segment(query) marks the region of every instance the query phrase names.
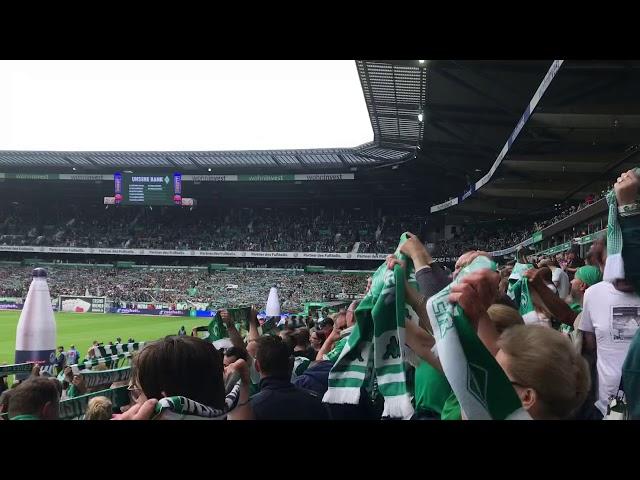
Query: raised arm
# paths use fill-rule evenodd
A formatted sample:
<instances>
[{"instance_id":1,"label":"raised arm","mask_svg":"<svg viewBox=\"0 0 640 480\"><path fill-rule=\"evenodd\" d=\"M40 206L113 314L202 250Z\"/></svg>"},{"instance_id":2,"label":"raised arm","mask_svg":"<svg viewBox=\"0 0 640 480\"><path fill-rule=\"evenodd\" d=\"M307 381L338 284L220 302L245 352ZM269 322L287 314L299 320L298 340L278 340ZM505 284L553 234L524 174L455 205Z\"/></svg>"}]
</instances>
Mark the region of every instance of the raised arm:
<instances>
[{"instance_id":1,"label":"raised arm","mask_svg":"<svg viewBox=\"0 0 640 480\"><path fill-rule=\"evenodd\" d=\"M222 319L227 328L229 336L230 341L232 342L233 346L244 350L245 348L244 342L233 321L233 318L226 309L220 311Z\"/></svg>"},{"instance_id":2,"label":"raised arm","mask_svg":"<svg viewBox=\"0 0 640 480\"><path fill-rule=\"evenodd\" d=\"M636 292L640 295L640 207L638 204L638 193L640 181L634 170L629 170L621 175L614 186L618 207L624 211L619 216L623 240L622 258L624 262L626 279L632 283Z\"/></svg>"},{"instance_id":3,"label":"raised arm","mask_svg":"<svg viewBox=\"0 0 640 480\"><path fill-rule=\"evenodd\" d=\"M543 279L544 275L548 275L548 267L544 267L540 269L532 269L525 272L524 276L528 278L530 287L537 292L543 302L551 314L560 322L566 324L573 326L577 313L570 308L567 304L548 288Z\"/></svg>"}]
</instances>

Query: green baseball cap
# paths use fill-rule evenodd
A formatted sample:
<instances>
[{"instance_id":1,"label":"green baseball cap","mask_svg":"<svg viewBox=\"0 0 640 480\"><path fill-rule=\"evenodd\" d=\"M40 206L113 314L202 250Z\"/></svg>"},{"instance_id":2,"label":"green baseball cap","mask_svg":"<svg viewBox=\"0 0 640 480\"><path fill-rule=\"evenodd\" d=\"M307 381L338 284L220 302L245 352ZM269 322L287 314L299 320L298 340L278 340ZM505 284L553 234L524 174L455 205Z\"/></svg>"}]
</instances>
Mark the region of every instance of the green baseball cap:
<instances>
[{"instance_id":1,"label":"green baseball cap","mask_svg":"<svg viewBox=\"0 0 640 480\"><path fill-rule=\"evenodd\" d=\"M598 267L592 266L582 266L576 270L575 277L590 286L602 281L602 273Z\"/></svg>"}]
</instances>

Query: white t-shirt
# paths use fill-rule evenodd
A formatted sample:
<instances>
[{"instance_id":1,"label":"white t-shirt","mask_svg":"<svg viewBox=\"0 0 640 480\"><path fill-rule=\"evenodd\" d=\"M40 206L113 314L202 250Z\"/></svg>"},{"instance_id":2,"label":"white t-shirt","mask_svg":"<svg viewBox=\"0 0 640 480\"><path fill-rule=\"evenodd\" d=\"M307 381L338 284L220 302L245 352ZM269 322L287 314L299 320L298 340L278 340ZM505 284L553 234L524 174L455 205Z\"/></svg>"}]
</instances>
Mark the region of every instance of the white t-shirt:
<instances>
[{"instance_id":1,"label":"white t-shirt","mask_svg":"<svg viewBox=\"0 0 640 480\"><path fill-rule=\"evenodd\" d=\"M565 271L557 267L552 270L552 279L553 283L557 286L558 290L558 294L561 299L565 299L569 295L570 291L570 283L568 275Z\"/></svg>"},{"instance_id":2,"label":"white t-shirt","mask_svg":"<svg viewBox=\"0 0 640 480\"><path fill-rule=\"evenodd\" d=\"M586 332L591 332L595 334L597 348L598 398L595 405L605 415L609 397L616 394L620 383L622 367L630 345L640 323L640 297L633 293L626 293L616 290L611 283L602 281L592 286L585 291L582 315L579 329Z\"/></svg>"}]
</instances>

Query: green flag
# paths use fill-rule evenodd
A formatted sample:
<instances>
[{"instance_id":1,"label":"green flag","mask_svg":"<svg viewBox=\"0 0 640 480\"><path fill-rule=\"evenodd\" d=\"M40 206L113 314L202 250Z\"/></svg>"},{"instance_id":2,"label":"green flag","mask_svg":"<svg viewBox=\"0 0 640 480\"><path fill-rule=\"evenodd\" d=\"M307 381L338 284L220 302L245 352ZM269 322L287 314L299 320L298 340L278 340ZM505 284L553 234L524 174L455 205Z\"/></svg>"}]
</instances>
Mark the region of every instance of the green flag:
<instances>
[{"instance_id":1,"label":"green flag","mask_svg":"<svg viewBox=\"0 0 640 480\"><path fill-rule=\"evenodd\" d=\"M215 344L217 348L221 348L224 346L229 344L229 342L224 340L229 338L228 330L222 319L220 310L218 310L208 326L209 335L206 339ZM226 309L231 317L232 321L243 338L244 338L248 335L251 307L245 307L230 308Z\"/></svg>"}]
</instances>

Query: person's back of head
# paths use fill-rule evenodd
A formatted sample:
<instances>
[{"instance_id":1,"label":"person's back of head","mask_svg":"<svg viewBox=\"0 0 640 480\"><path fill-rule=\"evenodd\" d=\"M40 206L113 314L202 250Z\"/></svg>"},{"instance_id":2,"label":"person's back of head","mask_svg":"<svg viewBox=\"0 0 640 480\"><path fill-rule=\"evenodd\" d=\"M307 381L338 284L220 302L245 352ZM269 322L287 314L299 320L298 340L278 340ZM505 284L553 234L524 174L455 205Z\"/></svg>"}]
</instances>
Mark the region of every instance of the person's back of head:
<instances>
[{"instance_id":1,"label":"person's back of head","mask_svg":"<svg viewBox=\"0 0 640 480\"><path fill-rule=\"evenodd\" d=\"M498 303L495 303L488 308L487 313L493 324L497 332L500 334L508 328L517 325L523 325L524 321L521 315L516 309L506 305Z\"/></svg>"},{"instance_id":2,"label":"person's back of head","mask_svg":"<svg viewBox=\"0 0 640 480\"><path fill-rule=\"evenodd\" d=\"M51 420L59 418L59 399L58 390L55 385L50 379L42 377L32 377L23 382L13 391L9 399L8 412L10 419L24 415L34 416L43 420Z\"/></svg>"},{"instance_id":3,"label":"person's back of head","mask_svg":"<svg viewBox=\"0 0 640 480\"><path fill-rule=\"evenodd\" d=\"M291 351L288 345L281 339L275 336L260 337L257 341L256 368L262 377L272 377L289 380L291 377L291 373L293 365L293 360L291 357Z\"/></svg>"},{"instance_id":4,"label":"person's back of head","mask_svg":"<svg viewBox=\"0 0 640 480\"><path fill-rule=\"evenodd\" d=\"M185 336L168 336L163 339L147 344L133 359L133 366L132 377L147 398L154 398L159 399L172 396L183 396L192 400L214 408L220 409L224 408L224 401L223 358L213 344L197 337Z\"/></svg>"},{"instance_id":5,"label":"person's back of head","mask_svg":"<svg viewBox=\"0 0 640 480\"><path fill-rule=\"evenodd\" d=\"M54 377L50 378L50 380L51 381L52 381L58 392L58 395L59 399L62 395L63 391L63 385L61 381Z\"/></svg>"},{"instance_id":6,"label":"person's back of head","mask_svg":"<svg viewBox=\"0 0 640 480\"><path fill-rule=\"evenodd\" d=\"M112 402L106 397L102 396L98 396L91 399L88 403L87 409L85 413L84 420L110 420L112 416Z\"/></svg>"},{"instance_id":7,"label":"person's back of head","mask_svg":"<svg viewBox=\"0 0 640 480\"><path fill-rule=\"evenodd\" d=\"M308 348L310 343L310 334L309 329L305 327L301 327L296 330L293 336L295 342L295 346L304 348Z\"/></svg>"},{"instance_id":8,"label":"person's back of head","mask_svg":"<svg viewBox=\"0 0 640 480\"><path fill-rule=\"evenodd\" d=\"M3 414L8 412L9 400L11 396L14 392L16 390L8 389L10 390L6 390L1 394L0 395L0 414Z\"/></svg>"},{"instance_id":9,"label":"person's back of head","mask_svg":"<svg viewBox=\"0 0 640 480\"><path fill-rule=\"evenodd\" d=\"M587 362L573 347L569 339L559 332L548 327L537 325L517 325L504 330L498 342L499 350L496 359L510 379L524 406L534 419L566 419L583 404L589 391L591 383Z\"/></svg>"}]
</instances>

